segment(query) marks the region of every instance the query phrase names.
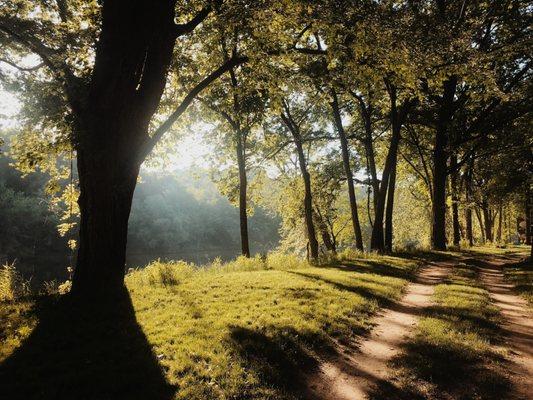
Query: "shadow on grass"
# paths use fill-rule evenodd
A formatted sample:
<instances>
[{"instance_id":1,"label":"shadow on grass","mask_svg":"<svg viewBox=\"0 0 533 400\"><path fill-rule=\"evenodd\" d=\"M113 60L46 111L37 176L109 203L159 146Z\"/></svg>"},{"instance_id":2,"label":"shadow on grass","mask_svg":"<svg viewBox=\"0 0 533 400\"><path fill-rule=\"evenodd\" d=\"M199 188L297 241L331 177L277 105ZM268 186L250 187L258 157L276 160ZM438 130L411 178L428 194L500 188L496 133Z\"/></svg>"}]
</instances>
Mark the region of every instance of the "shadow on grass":
<instances>
[{"instance_id":1,"label":"shadow on grass","mask_svg":"<svg viewBox=\"0 0 533 400\"><path fill-rule=\"evenodd\" d=\"M320 353L333 354L334 350L327 341L314 335L297 332L291 327L273 327L263 330L257 330L239 326L235 326L230 329L229 341L248 370L253 372L259 381L259 386L274 388L279 391L278 395L285 397L299 396L305 389L303 375L308 372L315 371L318 367L318 362L303 343L314 343ZM250 398L243 392L242 399Z\"/></svg>"},{"instance_id":2,"label":"shadow on grass","mask_svg":"<svg viewBox=\"0 0 533 400\"><path fill-rule=\"evenodd\" d=\"M503 371L498 368L487 367L487 360L483 357L470 353L459 346L442 347L421 339L409 342L404 347L404 353L392 361L392 367L403 371L405 375L398 379L401 389L389 383L384 383L377 386L368 398L375 400L410 400L414 398L429 399L473 399L498 400L509 398L510 384Z\"/></svg>"},{"instance_id":3,"label":"shadow on grass","mask_svg":"<svg viewBox=\"0 0 533 400\"><path fill-rule=\"evenodd\" d=\"M390 306L394 301L387 297L369 289L360 286L347 284L334 281L334 280L327 279L318 275L301 272L293 271L288 271L289 273L301 276L308 279L316 281L325 283L339 290L346 291L357 294L363 297L363 298L375 300L381 306ZM359 282L355 276L353 279L355 283Z\"/></svg>"},{"instance_id":4,"label":"shadow on grass","mask_svg":"<svg viewBox=\"0 0 533 400\"><path fill-rule=\"evenodd\" d=\"M57 299L45 298L38 300L34 310L38 318L38 324L21 346L0 365L0 397L8 399L96 399L148 399L165 400L173 397L174 390L166 381L162 370L145 336L137 322L129 295L125 288L122 293L111 301L104 304L81 305L67 295Z\"/></svg>"}]
</instances>

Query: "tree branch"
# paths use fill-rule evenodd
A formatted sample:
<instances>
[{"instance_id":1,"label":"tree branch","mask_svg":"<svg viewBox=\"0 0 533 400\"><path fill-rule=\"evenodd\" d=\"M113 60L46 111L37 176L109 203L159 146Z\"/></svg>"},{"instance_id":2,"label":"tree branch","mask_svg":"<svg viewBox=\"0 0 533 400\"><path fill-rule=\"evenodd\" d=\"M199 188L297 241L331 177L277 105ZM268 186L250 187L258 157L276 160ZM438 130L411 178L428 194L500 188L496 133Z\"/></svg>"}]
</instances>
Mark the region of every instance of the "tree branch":
<instances>
[{"instance_id":1,"label":"tree branch","mask_svg":"<svg viewBox=\"0 0 533 400\"><path fill-rule=\"evenodd\" d=\"M191 32L200 24L204 21L212 10L212 5L210 4L203 8L189 21L183 24L176 24L175 31L176 37L179 37L183 35L187 34ZM218 6L222 1L218 0L215 2Z\"/></svg>"},{"instance_id":2,"label":"tree branch","mask_svg":"<svg viewBox=\"0 0 533 400\"><path fill-rule=\"evenodd\" d=\"M31 72L36 70L44 66L45 65L43 61L35 66L29 67L22 67L13 62L6 59L0 59L0 62L2 62L9 65L14 68L18 69L20 71L27 72Z\"/></svg>"},{"instance_id":3,"label":"tree branch","mask_svg":"<svg viewBox=\"0 0 533 400\"><path fill-rule=\"evenodd\" d=\"M171 115L157 128L152 136L148 138L144 145L141 149L139 154L140 160L144 160L153 149L157 143L162 137L185 111L195 98L200 93L223 74L231 69L248 61L248 57L244 56L234 57L230 59L206 77L194 87L190 91Z\"/></svg>"}]
</instances>

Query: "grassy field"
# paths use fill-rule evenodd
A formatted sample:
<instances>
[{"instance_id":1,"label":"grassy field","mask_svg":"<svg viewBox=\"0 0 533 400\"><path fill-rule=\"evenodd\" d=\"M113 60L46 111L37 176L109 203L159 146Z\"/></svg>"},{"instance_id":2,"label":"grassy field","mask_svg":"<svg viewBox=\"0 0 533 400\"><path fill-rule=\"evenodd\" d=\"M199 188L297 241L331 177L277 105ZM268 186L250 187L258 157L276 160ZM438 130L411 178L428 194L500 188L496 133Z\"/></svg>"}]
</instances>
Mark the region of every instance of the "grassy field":
<instances>
[{"instance_id":1,"label":"grassy field","mask_svg":"<svg viewBox=\"0 0 533 400\"><path fill-rule=\"evenodd\" d=\"M456 264L445 282L436 286L432 300L434 305L428 308L419 322L413 338L406 343L401 354L393 360L392 365L396 372L395 380L401 390L385 383L375 391L372 398L376 400L405 399L496 399L506 398L510 390L509 384L505 371L506 362L505 355L498 347L500 336L498 324L500 320L499 310L491 303L488 292L481 285L476 266L468 263L468 259L462 259L455 253ZM505 255L516 251L516 249L502 249L482 248L475 251L476 256Z\"/></svg>"},{"instance_id":2,"label":"grassy field","mask_svg":"<svg viewBox=\"0 0 533 400\"><path fill-rule=\"evenodd\" d=\"M516 290L521 296L527 300L530 307L533 307L533 262L525 261L505 268L505 278L515 286Z\"/></svg>"},{"instance_id":3,"label":"grassy field","mask_svg":"<svg viewBox=\"0 0 533 400\"><path fill-rule=\"evenodd\" d=\"M314 267L290 257L274 256L267 260L240 260L224 265L217 263L207 269L198 269L183 263L168 264L154 263L144 270L130 272L126 280L129 293L113 307L105 310L95 306L74 311L67 296L49 297L1 305L0 382L8 383L3 392L14 398L145 399L292 399L297 390L300 371L316 367L317 358L334 351L333 340L340 340L363 334L369 329L371 317L381 305L399 298L418 262L409 258L346 255L323 266Z\"/></svg>"}]
</instances>

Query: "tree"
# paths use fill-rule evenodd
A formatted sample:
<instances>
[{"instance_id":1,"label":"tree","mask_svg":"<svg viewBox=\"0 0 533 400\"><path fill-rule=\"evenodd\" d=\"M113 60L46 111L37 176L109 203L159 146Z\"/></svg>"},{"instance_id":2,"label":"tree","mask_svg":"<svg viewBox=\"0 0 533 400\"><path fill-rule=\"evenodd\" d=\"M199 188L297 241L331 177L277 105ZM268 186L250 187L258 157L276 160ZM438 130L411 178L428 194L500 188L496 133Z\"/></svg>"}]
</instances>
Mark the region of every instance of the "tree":
<instances>
[{"instance_id":1,"label":"tree","mask_svg":"<svg viewBox=\"0 0 533 400\"><path fill-rule=\"evenodd\" d=\"M43 5L38 9L25 7L24 1L13 2L11 7L6 7L0 17L0 30L11 51L35 54L41 59L52 81L61 91L62 111L68 115L71 142L76 151L80 191L79 204L81 213L78 257L73 282L73 292L80 294L113 292L123 285L127 227L133 193L141 164L160 139L202 90L228 70L243 62L242 57L233 57L193 86L166 120L156 129L150 129L164 91L176 41L181 40L203 22L220 2L209 3L185 23L175 24L175 20L185 18L191 13L190 9L176 6L176 2L171 0L159 2L141 0L133 3L128 1L104 2L100 9L81 7L81 13L76 10L75 4ZM89 61L81 63L84 70L80 71L75 55L76 49L87 55L100 25L93 66ZM92 16L89 37L77 37L88 13ZM57 14L57 20L44 18L47 13ZM73 50L65 57L64 51L71 46ZM96 24L97 15L101 15L101 24Z\"/></svg>"}]
</instances>

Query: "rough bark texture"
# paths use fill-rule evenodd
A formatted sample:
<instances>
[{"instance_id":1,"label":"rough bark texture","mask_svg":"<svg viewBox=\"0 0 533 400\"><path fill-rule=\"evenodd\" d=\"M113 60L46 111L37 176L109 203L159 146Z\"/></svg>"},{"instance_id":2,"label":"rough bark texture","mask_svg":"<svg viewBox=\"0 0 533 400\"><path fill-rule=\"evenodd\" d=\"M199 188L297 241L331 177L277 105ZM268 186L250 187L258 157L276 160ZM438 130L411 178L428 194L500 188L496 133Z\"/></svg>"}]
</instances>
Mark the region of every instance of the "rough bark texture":
<instances>
[{"instance_id":1,"label":"rough bark texture","mask_svg":"<svg viewBox=\"0 0 533 400\"><path fill-rule=\"evenodd\" d=\"M336 93L332 90L333 100L331 104L335 125L338 133L341 146L343 164L347 180L348 190L352 224L355 238L355 245L358 250L363 250L363 243L361 229L359 219L353 179L353 174L351 169L348 143L342 122L338 101Z\"/></svg>"},{"instance_id":2,"label":"rough bark texture","mask_svg":"<svg viewBox=\"0 0 533 400\"><path fill-rule=\"evenodd\" d=\"M78 258L73 280L73 293L113 291L123 285L128 221L132 199L141 162L140 152L143 144L147 139L148 124L159 103L165 84L167 70L171 59L175 39L174 26L174 1L141 1L131 2L123 0L105 3L102 10L102 31L97 45L94 69L87 97L82 110L77 117L77 138L76 145L81 194L79 200L81 216Z\"/></svg>"}]
</instances>

